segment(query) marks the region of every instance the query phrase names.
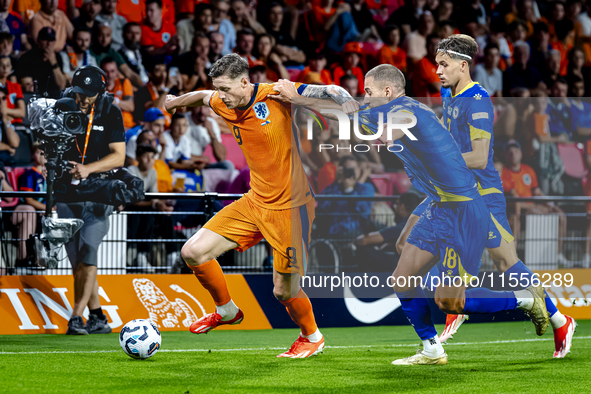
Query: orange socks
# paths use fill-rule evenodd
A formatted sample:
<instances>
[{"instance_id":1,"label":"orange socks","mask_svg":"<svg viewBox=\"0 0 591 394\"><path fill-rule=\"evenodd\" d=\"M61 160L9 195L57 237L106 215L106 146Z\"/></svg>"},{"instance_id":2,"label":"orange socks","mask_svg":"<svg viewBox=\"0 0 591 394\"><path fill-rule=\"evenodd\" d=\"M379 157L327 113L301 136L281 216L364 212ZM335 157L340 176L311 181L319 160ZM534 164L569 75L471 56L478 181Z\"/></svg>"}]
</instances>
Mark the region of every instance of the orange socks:
<instances>
[{"instance_id":1,"label":"orange socks","mask_svg":"<svg viewBox=\"0 0 591 394\"><path fill-rule=\"evenodd\" d=\"M231 299L222 269L216 259L213 259L199 266L192 266L188 265L204 288L208 290L213 298L215 303L217 306L224 305L231 301Z\"/></svg>"},{"instance_id":2,"label":"orange socks","mask_svg":"<svg viewBox=\"0 0 591 394\"><path fill-rule=\"evenodd\" d=\"M318 328L315 321L311 303L304 291L300 288L299 292L295 297L285 301L280 301L286 308L291 318L301 329L302 334L306 336L314 334Z\"/></svg>"}]
</instances>

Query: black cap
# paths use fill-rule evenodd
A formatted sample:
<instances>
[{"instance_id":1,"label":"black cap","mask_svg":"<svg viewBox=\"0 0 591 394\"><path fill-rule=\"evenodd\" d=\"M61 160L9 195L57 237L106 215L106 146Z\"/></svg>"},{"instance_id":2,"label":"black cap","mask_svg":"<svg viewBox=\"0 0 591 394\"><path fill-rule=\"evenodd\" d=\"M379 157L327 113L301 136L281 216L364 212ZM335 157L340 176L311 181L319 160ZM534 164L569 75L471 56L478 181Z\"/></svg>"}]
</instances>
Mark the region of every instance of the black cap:
<instances>
[{"instance_id":1,"label":"black cap","mask_svg":"<svg viewBox=\"0 0 591 394\"><path fill-rule=\"evenodd\" d=\"M88 66L80 69L75 72L72 81L72 85L73 87L72 92L86 95L86 96L91 97L103 92L104 88L103 76L99 70Z\"/></svg>"},{"instance_id":2,"label":"black cap","mask_svg":"<svg viewBox=\"0 0 591 394\"><path fill-rule=\"evenodd\" d=\"M74 111L78 111L78 106L76 102L73 98L62 98L58 100L56 100L55 107L61 111L64 112Z\"/></svg>"},{"instance_id":3,"label":"black cap","mask_svg":"<svg viewBox=\"0 0 591 394\"><path fill-rule=\"evenodd\" d=\"M43 27L39 32L37 38L37 40L55 41L56 39L56 33L54 29L50 27Z\"/></svg>"}]
</instances>

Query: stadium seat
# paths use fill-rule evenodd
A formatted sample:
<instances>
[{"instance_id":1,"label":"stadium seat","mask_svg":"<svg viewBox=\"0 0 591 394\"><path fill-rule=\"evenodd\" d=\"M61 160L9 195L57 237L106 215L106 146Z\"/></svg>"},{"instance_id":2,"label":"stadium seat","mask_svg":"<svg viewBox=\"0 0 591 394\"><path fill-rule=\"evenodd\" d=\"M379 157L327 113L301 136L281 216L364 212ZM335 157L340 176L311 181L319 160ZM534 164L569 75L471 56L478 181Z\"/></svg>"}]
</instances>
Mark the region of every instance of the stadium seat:
<instances>
[{"instance_id":1,"label":"stadium seat","mask_svg":"<svg viewBox=\"0 0 591 394\"><path fill-rule=\"evenodd\" d=\"M26 168L15 168L5 167L7 175L7 180L10 184L14 190L18 190L18 177L25 172ZM0 206L3 209L15 207L19 202L19 198L14 198L9 204L3 200L1 201Z\"/></svg>"},{"instance_id":2,"label":"stadium seat","mask_svg":"<svg viewBox=\"0 0 591 394\"><path fill-rule=\"evenodd\" d=\"M394 185L390 176L392 174L371 174L370 178L377 189L377 190L380 195L387 196L392 195Z\"/></svg>"},{"instance_id":3,"label":"stadium seat","mask_svg":"<svg viewBox=\"0 0 591 394\"><path fill-rule=\"evenodd\" d=\"M411 185L410 180L405 172L398 172L396 173L391 173L389 174L394 185L394 192L399 195L405 193L410 189Z\"/></svg>"},{"instance_id":4,"label":"stadium seat","mask_svg":"<svg viewBox=\"0 0 591 394\"><path fill-rule=\"evenodd\" d=\"M575 144L557 144L558 151L561 158L564 164L565 170L565 174L569 176L578 179L586 178L588 171L586 168L583 153L581 149Z\"/></svg>"},{"instance_id":5,"label":"stadium seat","mask_svg":"<svg viewBox=\"0 0 591 394\"><path fill-rule=\"evenodd\" d=\"M240 148L232 134L222 134L222 144L226 147L227 153L226 159L232 162L237 170L240 170L247 167L246 160ZM213 154L213 151L211 145L208 145L202 154L209 157L212 163L217 162Z\"/></svg>"},{"instance_id":6,"label":"stadium seat","mask_svg":"<svg viewBox=\"0 0 591 394\"><path fill-rule=\"evenodd\" d=\"M26 126L18 125L14 127L16 132L19 137L20 141L19 145L14 156L15 164L17 166L24 166L31 165L33 161L31 151L33 140L31 132Z\"/></svg>"}]
</instances>

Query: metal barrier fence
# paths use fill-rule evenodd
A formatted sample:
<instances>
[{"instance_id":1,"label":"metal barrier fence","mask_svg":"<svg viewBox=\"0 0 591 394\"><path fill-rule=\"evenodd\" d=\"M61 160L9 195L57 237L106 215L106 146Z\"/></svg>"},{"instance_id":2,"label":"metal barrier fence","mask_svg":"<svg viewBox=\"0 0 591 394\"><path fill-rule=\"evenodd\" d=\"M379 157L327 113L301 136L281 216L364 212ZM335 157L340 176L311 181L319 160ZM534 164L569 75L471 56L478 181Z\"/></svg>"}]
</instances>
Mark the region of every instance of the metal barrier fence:
<instances>
[{"instance_id":1,"label":"metal barrier fence","mask_svg":"<svg viewBox=\"0 0 591 394\"><path fill-rule=\"evenodd\" d=\"M149 198L184 200L190 199L195 205L195 210L166 212L124 210L110 216L110 229L99 250L98 274L153 273L179 273L188 271L180 257L181 246L222 206L223 201L238 199L242 195L208 193L180 194L147 193ZM508 198L508 217L515 236L518 255L531 269L589 268L591 261L590 253L591 239L591 218L586 214L585 203L591 203L591 197L547 197ZM309 248L308 272L374 272L391 270L397 260L394 246L371 245L361 247L355 244L355 239L361 234L380 230L395 224L395 215L390 207L398 196L383 197L335 196L318 195L316 201L374 201L372 214L317 211ZM40 232L39 222L42 212L14 207L0 209L2 227L0 233L0 274L35 275L68 274L72 271L64 249L60 254L59 268L44 270L26 267L23 261L27 256L23 241L31 233ZM242 253L230 251L217 258L225 272L244 273L271 272L273 249L264 241ZM42 192L0 192L0 198L15 197L44 197ZM331 232L331 226L344 220L355 225L343 227L352 231ZM483 255L482 270L495 270L487 251ZM560 208L538 210L533 207L549 202Z\"/></svg>"}]
</instances>

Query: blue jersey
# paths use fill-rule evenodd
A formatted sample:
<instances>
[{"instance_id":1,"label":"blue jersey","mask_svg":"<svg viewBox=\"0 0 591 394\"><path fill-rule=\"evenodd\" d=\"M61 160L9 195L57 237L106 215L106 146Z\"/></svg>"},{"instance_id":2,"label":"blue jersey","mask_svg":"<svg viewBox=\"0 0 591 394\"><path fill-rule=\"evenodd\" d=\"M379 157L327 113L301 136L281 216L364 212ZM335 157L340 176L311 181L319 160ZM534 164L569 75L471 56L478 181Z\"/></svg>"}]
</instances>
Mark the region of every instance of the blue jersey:
<instances>
[{"instance_id":1,"label":"blue jersey","mask_svg":"<svg viewBox=\"0 0 591 394\"><path fill-rule=\"evenodd\" d=\"M402 149L396 147L392 150L403 162L408 176L415 187L439 202L449 202L468 201L478 198L479 194L474 176L467 167L458 146L449 132L441 124L432 110L425 105L411 98L404 96L378 107L361 109L359 113L359 121L362 128L374 134L378 131L379 113L383 113L383 120L386 121L388 113L404 112L413 114L417 120L417 124L409 130L418 140L410 140L406 135L393 143L400 145Z\"/></svg>"},{"instance_id":2,"label":"blue jersey","mask_svg":"<svg viewBox=\"0 0 591 394\"><path fill-rule=\"evenodd\" d=\"M489 94L478 82L473 82L459 93L452 97L450 88L442 88L441 93L443 108L443 123L457 143L462 153L471 152L473 139L490 139L487 165L485 169L473 169L472 171L478 183L478 187L482 195L493 193L502 193L503 188L500 176L493 163L493 147L494 143L493 130L494 110Z\"/></svg>"}]
</instances>

